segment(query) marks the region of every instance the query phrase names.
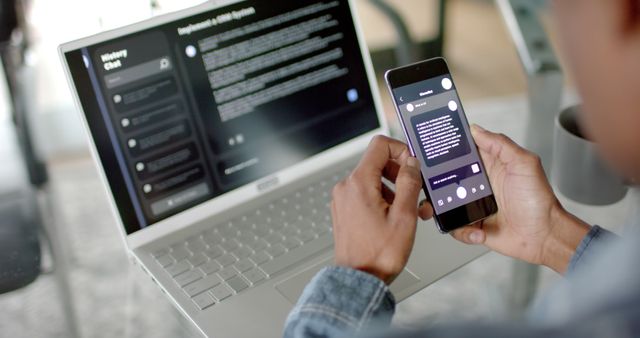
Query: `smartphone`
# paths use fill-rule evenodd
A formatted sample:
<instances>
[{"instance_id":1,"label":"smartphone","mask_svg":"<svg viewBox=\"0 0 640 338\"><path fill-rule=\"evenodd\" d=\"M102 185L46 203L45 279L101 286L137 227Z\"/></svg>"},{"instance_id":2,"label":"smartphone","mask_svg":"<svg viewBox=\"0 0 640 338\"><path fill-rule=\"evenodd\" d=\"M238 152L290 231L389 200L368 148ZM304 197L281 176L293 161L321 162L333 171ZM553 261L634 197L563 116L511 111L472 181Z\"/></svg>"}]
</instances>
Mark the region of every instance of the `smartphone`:
<instances>
[{"instance_id":1,"label":"smartphone","mask_svg":"<svg viewBox=\"0 0 640 338\"><path fill-rule=\"evenodd\" d=\"M443 234L459 228L477 222L497 212L497 204L484 166L471 134L467 119L446 61L442 58L435 58L387 71L385 78L412 155L420 160L424 191L434 209L434 217L436 225Z\"/></svg>"}]
</instances>

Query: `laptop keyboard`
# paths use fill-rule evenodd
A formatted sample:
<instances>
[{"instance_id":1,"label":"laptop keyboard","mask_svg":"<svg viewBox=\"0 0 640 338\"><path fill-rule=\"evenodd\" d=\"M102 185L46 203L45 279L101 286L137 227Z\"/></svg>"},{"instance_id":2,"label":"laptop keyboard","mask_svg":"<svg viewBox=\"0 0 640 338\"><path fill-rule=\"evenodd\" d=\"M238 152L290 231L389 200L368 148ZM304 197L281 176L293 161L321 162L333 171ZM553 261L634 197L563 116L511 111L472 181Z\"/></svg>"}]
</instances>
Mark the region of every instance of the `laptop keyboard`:
<instances>
[{"instance_id":1,"label":"laptop keyboard","mask_svg":"<svg viewBox=\"0 0 640 338\"><path fill-rule=\"evenodd\" d=\"M331 189L348 171L332 175L281 198L272 201L243 215L213 227L184 241L153 253L156 260L201 310L211 306L261 283L287 268L333 245L332 225L330 213Z\"/></svg>"}]
</instances>

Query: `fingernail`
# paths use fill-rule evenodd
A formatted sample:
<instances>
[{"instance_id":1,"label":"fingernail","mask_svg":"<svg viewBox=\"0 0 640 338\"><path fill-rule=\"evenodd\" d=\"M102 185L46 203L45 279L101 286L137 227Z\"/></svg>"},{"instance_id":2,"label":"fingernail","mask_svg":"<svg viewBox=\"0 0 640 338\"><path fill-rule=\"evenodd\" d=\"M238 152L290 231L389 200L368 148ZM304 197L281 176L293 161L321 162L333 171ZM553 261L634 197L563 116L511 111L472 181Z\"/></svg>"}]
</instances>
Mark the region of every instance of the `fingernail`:
<instances>
[{"instance_id":1,"label":"fingernail","mask_svg":"<svg viewBox=\"0 0 640 338\"><path fill-rule=\"evenodd\" d=\"M482 240L482 232L478 231L473 231L469 236L469 240L473 243L479 244Z\"/></svg>"},{"instance_id":2,"label":"fingernail","mask_svg":"<svg viewBox=\"0 0 640 338\"><path fill-rule=\"evenodd\" d=\"M486 130L480 126L476 124L474 124L470 127L473 129L476 129L476 131L485 132Z\"/></svg>"},{"instance_id":3,"label":"fingernail","mask_svg":"<svg viewBox=\"0 0 640 338\"><path fill-rule=\"evenodd\" d=\"M417 169L420 169L420 165L419 160L414 157L411 157L411 156L407 158L406 164L410 167Z\"/></svg>"}]
</instances>

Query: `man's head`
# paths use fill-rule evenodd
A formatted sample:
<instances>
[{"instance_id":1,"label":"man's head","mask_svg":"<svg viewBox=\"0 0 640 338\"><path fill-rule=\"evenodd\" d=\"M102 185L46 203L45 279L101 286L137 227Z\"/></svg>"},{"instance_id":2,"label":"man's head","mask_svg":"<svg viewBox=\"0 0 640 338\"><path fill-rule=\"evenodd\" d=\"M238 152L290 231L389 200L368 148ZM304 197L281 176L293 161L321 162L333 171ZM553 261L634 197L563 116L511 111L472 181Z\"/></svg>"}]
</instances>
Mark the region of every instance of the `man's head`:
<instances>
[{"instance_id":1,"label":"man's head","mask_svg":"<svg viewBox=\"0 0 640 338\"><path fill-rule=\"evenodd\" d=\"M640 176L640 0L553 0L557 23L563 43L563 52L567 59L569 68L584 102L584 114L582 122L586 132L598 145L603 156L626 176L636 178Z\"/></svg>"}]
</instances>

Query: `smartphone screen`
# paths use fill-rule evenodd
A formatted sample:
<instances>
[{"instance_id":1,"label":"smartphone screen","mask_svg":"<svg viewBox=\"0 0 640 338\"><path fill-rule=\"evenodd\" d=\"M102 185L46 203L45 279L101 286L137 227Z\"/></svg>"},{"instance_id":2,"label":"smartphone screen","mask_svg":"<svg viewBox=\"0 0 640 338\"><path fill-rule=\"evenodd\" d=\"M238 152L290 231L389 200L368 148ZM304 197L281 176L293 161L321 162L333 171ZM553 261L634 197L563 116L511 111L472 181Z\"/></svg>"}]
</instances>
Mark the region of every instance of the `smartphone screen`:
<instances>
[{"instance_id":1,"label":"smartphone screen","mask_svg":"<svg viewBox=\"0 0 640 338\"><path fill-rule=\"evenodd\" d=\"M412 153L420 160L425 192L433 205L436 223L442 232L448 232L462 226L476 222L496 212L497 207L484 165L472 137L466 116L451 75L444 59L439 58L389 71L386 77L399 117L403 129Z\"/></svg>"}]
</instances>

